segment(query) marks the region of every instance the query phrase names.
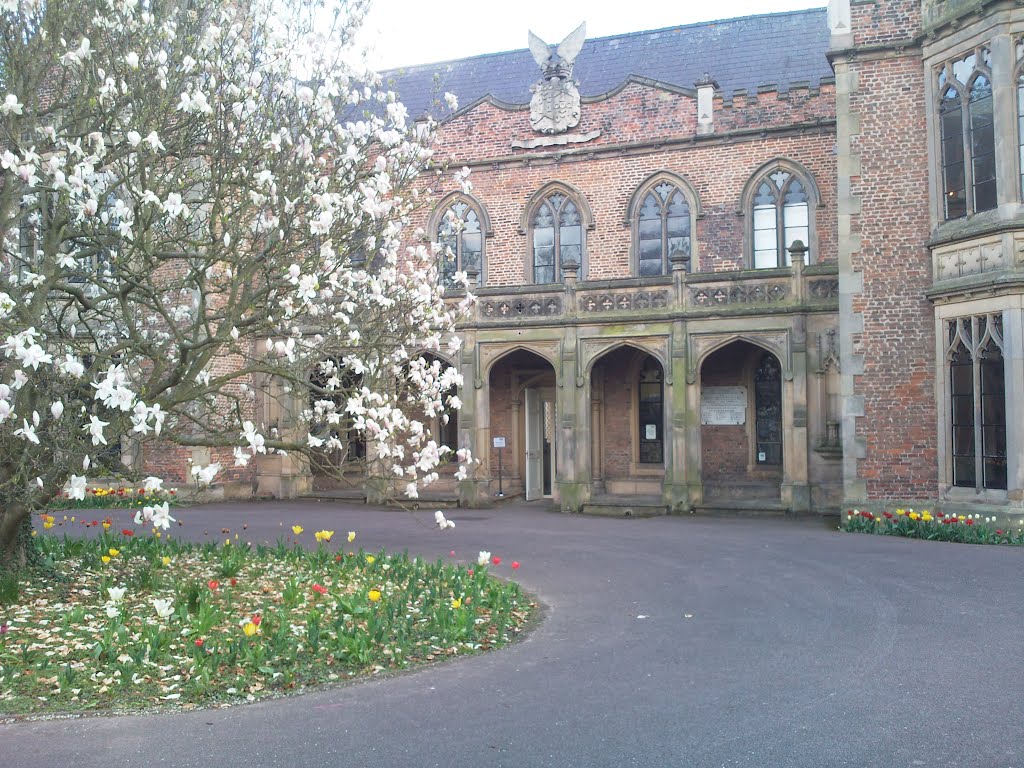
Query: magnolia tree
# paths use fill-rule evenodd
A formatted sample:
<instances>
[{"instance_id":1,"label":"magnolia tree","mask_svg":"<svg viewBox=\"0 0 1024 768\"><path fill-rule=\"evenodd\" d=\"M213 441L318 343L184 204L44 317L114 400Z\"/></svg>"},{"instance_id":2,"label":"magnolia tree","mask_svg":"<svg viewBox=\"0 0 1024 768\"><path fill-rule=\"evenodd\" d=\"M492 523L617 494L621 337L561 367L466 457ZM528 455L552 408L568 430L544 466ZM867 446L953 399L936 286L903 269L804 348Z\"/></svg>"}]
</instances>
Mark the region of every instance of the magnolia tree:
<instances>
[{"instance_id":1,"label":"magnolia tree","mask_svg":"<svg viewBox=\"0 0 1024 768\"><path fill-rule=\"evenodd\" d=\"M436 256L406 229L418 195L439 172L420 175L430 164L431 125L410 125L404 107L368 73L352 73L335 56L362 10L357 4L334 13L267 0L223 5L142 3L132 0L2 0L0 67L0 236L0 569L25 562L30 516L63 491L82 499L88 479L119 444L142 448L143 457L165 443L221 449L234 459L193 469L197 480L207 482L262 453L312 454L341 446L340 434L355 428L369 444L370 474L388 473L389 486L412 496L446 456L422 422L457 405L458 372L421 352L458 350L454 321L471 298L446 306L436 280ZM269 430L259 417L272 397L287 398L290 429ZM147 510L147 517L166 525L167 510Z\"/></svg>"}]
</instances>

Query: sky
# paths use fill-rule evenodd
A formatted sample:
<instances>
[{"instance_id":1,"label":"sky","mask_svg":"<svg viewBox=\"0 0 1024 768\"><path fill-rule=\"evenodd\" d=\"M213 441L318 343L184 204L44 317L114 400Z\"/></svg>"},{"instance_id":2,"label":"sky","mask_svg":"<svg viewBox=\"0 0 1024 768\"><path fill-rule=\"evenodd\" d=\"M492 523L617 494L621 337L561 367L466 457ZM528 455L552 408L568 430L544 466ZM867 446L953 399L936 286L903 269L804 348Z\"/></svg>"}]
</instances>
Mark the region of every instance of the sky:
<instances>
[{"instance_id":1,"label":"sky","mask_svg":"<svg viewBox=\"0 0 1024 768\"><path fill-rule=\"evenodd\" d=\"M591 38L741 16L822 7L827 0L715 0L706 4L692 0L648 0L635 4L626 0L590 0L584 3L571 0L482 0L462 3L443 3L426 0L372 0L373 4L356 42L357 47L367 50L367 61L371 68L380 70L466 57L527 47L527 34L530 29L550 44L557 44L583 21L587 23L587 37Z\"/></svg>"}]
</instances>

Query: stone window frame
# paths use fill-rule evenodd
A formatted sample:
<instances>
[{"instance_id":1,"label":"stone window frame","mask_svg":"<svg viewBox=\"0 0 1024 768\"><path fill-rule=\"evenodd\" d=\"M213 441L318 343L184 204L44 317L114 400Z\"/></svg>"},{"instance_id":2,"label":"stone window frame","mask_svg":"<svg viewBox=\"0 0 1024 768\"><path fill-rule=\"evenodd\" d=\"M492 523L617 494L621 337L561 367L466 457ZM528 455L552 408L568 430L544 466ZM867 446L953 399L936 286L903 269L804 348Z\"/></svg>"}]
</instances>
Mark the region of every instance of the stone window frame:
<instances>
[{"instance_id":1,"label":"stone window frame","mask_svg":"<svg viewBox=\"0 0 1024 768\"><path fill-rule=\"evenodd\" d=\"M1017 155L1018 165L1018 186L1017 191L1020 200L1024 200L1024 36L1020 36L1015 39L1013 48L1015 57L1013 85L1017 88L1017 137L1018 151Z\"/></svg>"},{"instance_id":2,"label":"stone window frame","mask_svg":"<svg viewBox=\"0 0 1024 768\"><path fill-rule=\"evenodd\" d=\"M681 176L666 170L661 170L650 175L637 187L628 204L624 226L631 229L630 252L630 274L640 277L639 264L640 260L639 245L639 217L646 197L663 183L671 184L683 194L689 208L690 226L690 250L686 272L699 271L699 254L697 232L697 222L703 215L699 196L691 183ZM664 263L662 275L671 274L671 264L667 254L663 254Z\"/></svg>"},{"instance_id":3,"label":"stone window frame","mask_svg":"<svg viewBox=\"0 0 1024 768\"><path fill-rule=\"evenodd\" d=\"M986 41L974 45L932 67L932 86L934 90L934 103L930 111L935 127L936 180L938 195L938 222L943 223L961 220L998 207L999 177L995 138L997 123L995 112L995 94L997 82L993 69L996 56L991 43ZM984 77L989 83L992 90L993 108L993 133L992 152L996 169L995 184L995 205L979 211L976 204L977 188L974 177L974 160L971 109L971 95L975 84L979 77ZM946 166L943 147L944 139L942 128L942 107L946 93L952 90L958 94L960 104L964 199L964 213L950 216L946 188ZM957 78L954 72L955 65L966 62L973 55L976 61L964 80Z\"/></svg>"},{"instance_id":4,"label":"stone window frame","mask_svg":"<svg viewBox=\"0 0 1024 768\"><path fill-rule=\"evenodd\" d=\"M744 263L746 269L755 269L754 224L753 210L756 193L762 181L778 171L787 172L802 183L808 195L808 242L804 243L808 250L806 257L809 264L817 260L819 251L816 218L816 211L824 207L821 193L815 178L808 168L796 161L785 157L777 157L761 165L748 178L742 192L737 215L748 219L744 227ZM778 253L777 268L787 268L788 253ZM777 221L779 225L783 223L781 217ZM784 234L784 226L778 230Z\"/></svg>"},{"instance_id":5,"label":"stone window frame","mask_svg":"<svg viewBox=\"0 0 1024 768\"><path fill-rule=\"evenodd\" d=\"M1024 450L1024 435L1017 435L1010 425L1018 423L1024 412L1024 401L1014 401L1011 383L1020 372L1021 359L1015 359L1012 351L1019 342L1024 324L1024 310L1018 297L1003 296L976 300L937 304L935 314L935 341L936 357L935 396L937 408L938 468L940 491L943 498L955 502L1005 503L1009 499L1020 498L1024 490L1016 485L1021 458L1016 454ZM1004 354L1004 388L1008 467L1007 472L1008 490L959 487L953 484L951 373L949 363L949 352L948 324L953 321L997 314L1002 315L1002 338Z\"/></svg>"},{"instance_id":6,"label":"stone window frame","mask_svg":"<svg viewBox=\"0 0 1024 768\"><path fill-rule=\"evenodd\" d=\"M493 228L486 208L481 200L474 196L460 191L456 191L445 195L436 205L429 219L428 225L427 236L430 242L437 242L437 235L441 224L450 209L458 203L465 203L475 212L479 221L482 235L479 273L477 287L486 286L487 258L487 240L494 237ZM461 238L456 256L457 262L456 268L461 270ZM439 271L439 280L441 275Z\"/></svg>"},{"instance_id":7,"label":"stone window frame","mask_svg":"<svg viewBox=\"0 0 1024 768\"><path fill-rule=\"evenodd\" d=\"M580 190L570 184L560 181L552 181L543 185L531 195L524 207L518 232L526 237L523 269L524 284L537 284L534 280L534 271L533 220L538 209L550 197L557 194L565 195L575 206L580 215L581 223L581 257L578 275L580 279L585 279L589 271L588 234L596 228L592 211L586 198ZM555 264L556 272L555 284L562 282L561 265L560 258L556 258Z\"/></svg>"}]
</instances>

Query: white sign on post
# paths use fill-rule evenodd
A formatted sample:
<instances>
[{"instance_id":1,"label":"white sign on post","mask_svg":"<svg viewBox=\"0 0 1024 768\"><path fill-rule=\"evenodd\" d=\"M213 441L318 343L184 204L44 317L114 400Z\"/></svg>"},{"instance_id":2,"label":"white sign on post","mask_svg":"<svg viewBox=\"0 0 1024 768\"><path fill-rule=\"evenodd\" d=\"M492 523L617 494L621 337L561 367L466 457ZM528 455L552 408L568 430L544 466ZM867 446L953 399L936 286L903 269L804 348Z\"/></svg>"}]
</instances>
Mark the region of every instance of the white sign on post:
<instances>
[{"instance_id":1,"label":"white sign on post","mask_svg":"<svg viewBox=\"0 0 1024 768\"><path fill-rule=\"evenodd\" d=\"M506 448L506 437L493 437L493 448Z\"/></svg>"}]
</instances>

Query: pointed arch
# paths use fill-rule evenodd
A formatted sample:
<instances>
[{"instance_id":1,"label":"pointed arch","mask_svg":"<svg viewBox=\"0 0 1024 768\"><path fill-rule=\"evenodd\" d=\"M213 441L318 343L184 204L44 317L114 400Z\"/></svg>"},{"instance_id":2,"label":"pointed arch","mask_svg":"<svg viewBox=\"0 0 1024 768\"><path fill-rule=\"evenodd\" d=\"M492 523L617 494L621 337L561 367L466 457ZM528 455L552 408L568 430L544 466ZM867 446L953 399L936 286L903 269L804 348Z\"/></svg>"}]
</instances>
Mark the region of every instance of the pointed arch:
<instances>
[{"instance_id":1,"label":"pointed arch","mask_svg":"<svg viewBox=\"0 0 1024 768\"><path fill-rule=\"evenodd\" d=\"M586 276L589 265L587 250L587 233L595 228L593 214L585 197L578 189L564 182L553 181L544 185L529 198L520 222L520 233L527 235L525 269L527 282L537 284L562 282L562 265L576 264L581 278Z\"/></svg>"},{"instance_id":2,"label":"pointed arch","mask_svg":"<svg viewBox=\"0 0 1024 768\"><path fill-rule=\"evenodd\" d=\"M801 240L808 249L807 256L810 264L817 258L814 210L822 207L822 198L814 177L807 168L794 160L779 157L763 164L750 177L745 185L741 196L739 214L748 217L746 228L746 262L750 268L775 268L791 265L789 249L796 240Z\"/></svg>"},{"instance_id":3,"label":"pointed arch","mask_svg":"<svg viewBox=\"0 0 1024 768\"><path fill-rule=\"evenodd\" d=\"M777 358L784 375L787 380L792 377L787 350L783 347L776 346L772 341L753 335L742 333L737 333L721 340L701 352L695 363L695 370L698 378L704 362L713 354L737 342L745 342L772 354Z\"/></svg>"},{"instance_id":4,"label":"pointed arch","mask_svg":"<svg viewBox=\"0 0 1024 768\"><path fill-rule=\"evenodd\" d=\"M614 343L597 351L586 361L583 371L584 376L588 377L592 375L594 366L603 358L621 349L628 348L650 356L658 362L667 377L669 370L663 350L647 346L632 340L622 340Z\"/></svg>"},{"instance_id":5,"label":"pointed arch","mask_svg":"<svg viewBox=\"0 0 1024 768\"><path fill-rule=\"evenodd\" d=\"M673 254L685 255L686 271L693 271L692 265L699 263L696 245L696 223L701 214L699 198L691 184L677 174L662 170L651 175L638 186L627 207L625 225L632 228L630 256L632 274L640 276L669 274Z\"/></svg>"},{"instance_id":6,"label":"pointed arch","mask_svg":"<svg viewBox=\"0 0 1024 768\"><path fill-rule=\"evenodd\" d=\"M456 271L477 271L477 286L486 284L486 249L485 240L493 236L493 230L486 208L480 200L474 196L457 190L447 195L439 201L429 220L428 236L432 242L436 242L446 247L439 266L439 278L446 287L450 285Z\"/></svg>"},{"instance_id":7,"label":"pointed arch","mask_svg":"<svg viewBox=\"0 0 1024 768\"><path fill-rule=\"evenodd\" d=\"M533 354L551 366L557 377L558 371L557 361L551 357L549 353L543 350L525 343L510 346L486 361L482 367L480 373L480 378L487 381L496 365L504 359L517 352L524 351Z\"/></svg>"}]
</instances>

